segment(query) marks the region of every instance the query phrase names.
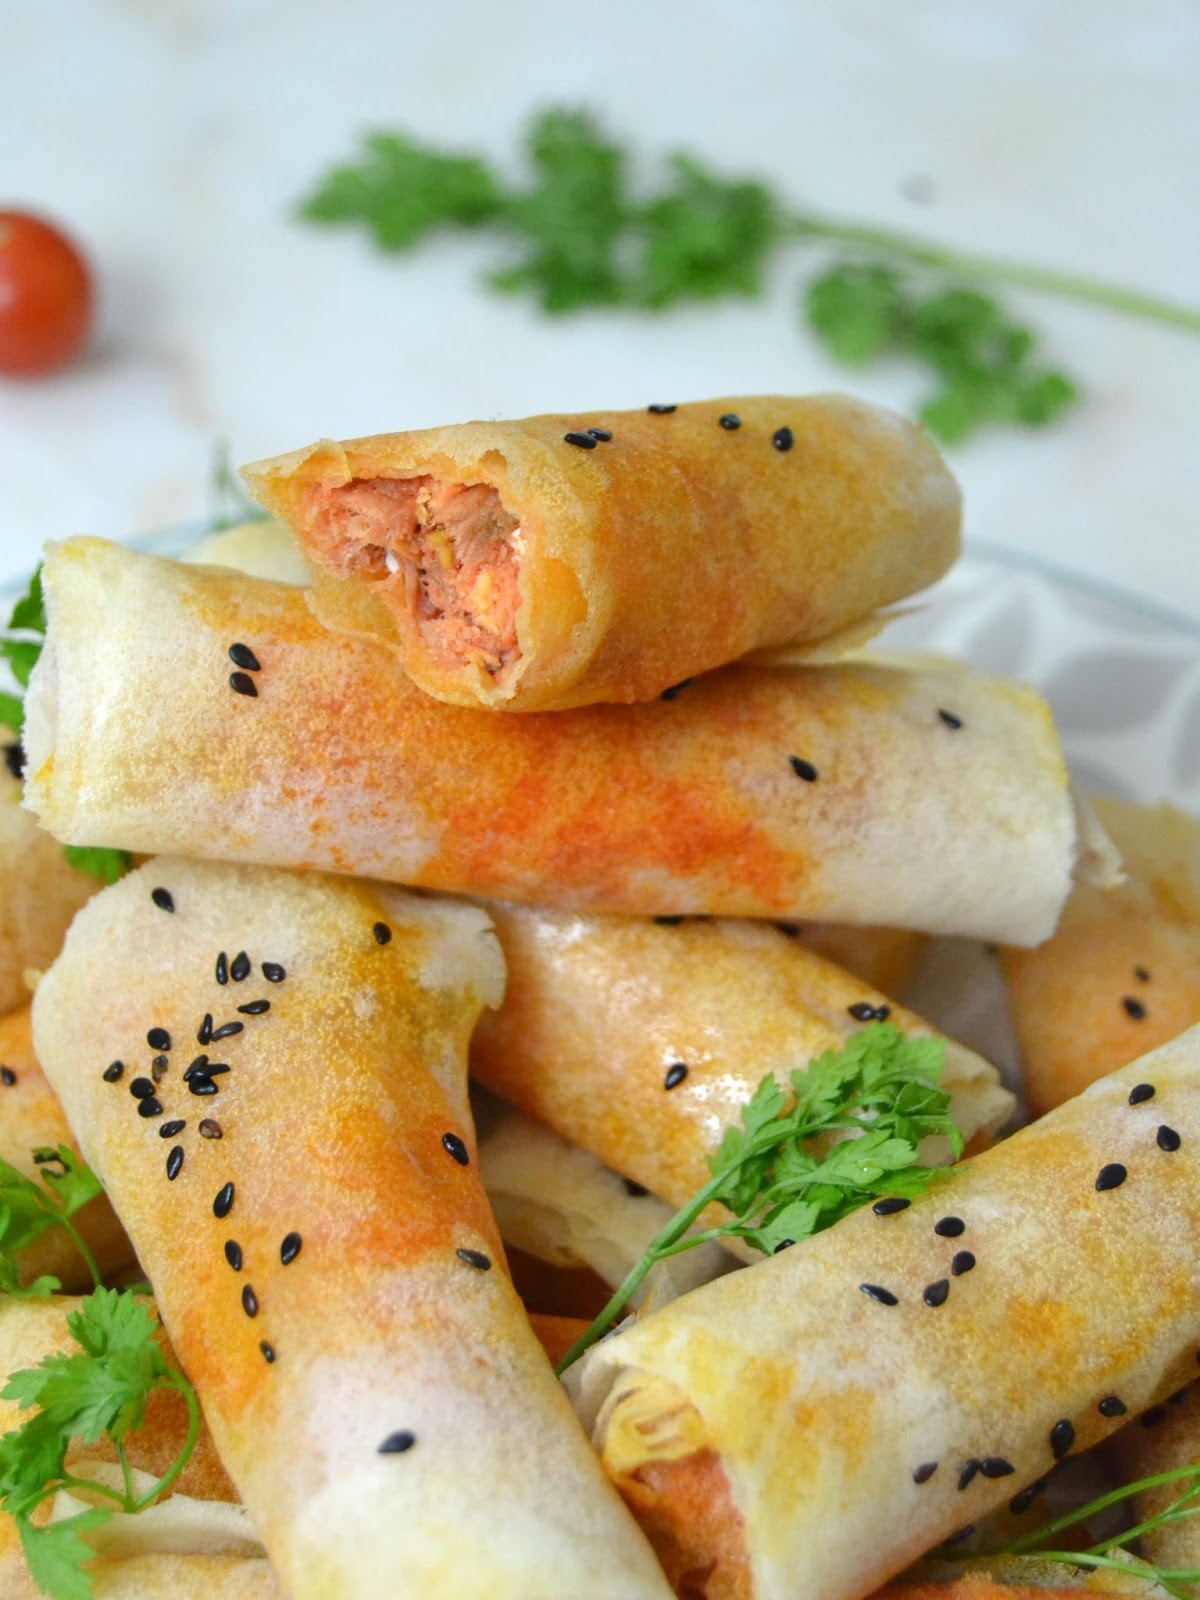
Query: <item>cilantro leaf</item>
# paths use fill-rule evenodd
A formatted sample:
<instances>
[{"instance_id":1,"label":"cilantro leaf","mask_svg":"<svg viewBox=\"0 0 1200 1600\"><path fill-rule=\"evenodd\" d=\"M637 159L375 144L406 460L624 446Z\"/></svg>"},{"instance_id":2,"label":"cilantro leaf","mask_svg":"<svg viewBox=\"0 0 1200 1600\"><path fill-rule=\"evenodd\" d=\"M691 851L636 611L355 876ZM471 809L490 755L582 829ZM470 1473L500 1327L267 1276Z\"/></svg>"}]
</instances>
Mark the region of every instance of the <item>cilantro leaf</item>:
<instances>
[{"instance_id":1,"label":"cilantro leaf","mask_svg":"<svg viewBox=\"0 0 1200 1600\"><path fill-rule=\"evenodd\" d=\"M759 182L722 180L709 173L694 159L681 153L672 159L675 188L641 209L637 225L642 238L638 300L652 309L660 309L684 299L713 299L729 294L751 297L761 294L767 260L783 229L772 194Z\"/></svg>"},{"instance_id":2,"label":"cilantro leaf","mask_svg":"<svg viewBox=\"0 0 1200 1600\"><path fill-rule=\"evenodd\" d=\"M33 573L27 591L15 604L8 623L8 630L27 630L44 634L47 626L42 583L42 569L40 564Z\"/></svg>"},{"instance_id":3,"label":"cilantro leaf","mask_svg":"<svg viewBox=\"0 0 1200 1600\"><path fill-rule=\"evenodd\" d=\"M93 1600L93 1581L83 1565L95 1557L96 1551L82 1535L110 1521L112 1513L102 1508L91 1508L75 1516L40 1526L33 1524L23 1517L17 1520L22 1545L32 1578L41 1591L57 1600Z\"/></svg>"},{"instance_id":4,"label":"cilantro leaf","mask_svg":"<svg viewBox=\"0 0 1200 1600\"><path fill-rule=\"evenodd\" d=\"M848 365L865 365L878 359L902 342L910 311L903 291L901 272L892 267L852 260L836 264L810 281L804 293L807 321L832 355Z\"/></svg>"},{"instance_id":5,"label":"cilantro leaf","mask_svg":"<svg viewBox=\"0 0 1200 1600\"><path fill-rule=\"evenodd\" d=\"M86 1244L70 1221L74 1214L102 1191L98 1178L63 1144L54 1149L41 1147L33 1152L39 1168L40 1184L0 1158L0 1292L26 1299L43 1299L61 1287L57 1279L42 1277L22 1287L19 1254L52 1227L61 1226L67 1231L98 1285L99 1275Z\"/></svg>"},{"instance_id":6,"label":"cilantro leaf","mask_svg":"<svg viewBox=\"0 0 1200 1600\"><path fill-rule=\"evenodd\" d=\"M770 1254L830 1227L879 1195L917 1197L945 1176L945 1170L922 1165L918 1146L931 1134L947 1137L956 1156L962 1152L962 1134L949 1115L950 1096L940 1085L946 1041L904 1034L892 1023L875 1021L854 1032L840 1049L827 1051L790 1075L790 1096L772 1075L765 1076L741 1112L740 1126L727 1128L717 1150L706 1158L712 1178L668 1221L603 1309L558 1364L560 1373L573 1363L618 1316L650 1269L660 1260L709 1239L735 1236ZM689 1230L713 1202L728 1208L730 1220L696 1234Z\"/></svg>"},{"instance_id":7,"label":"cilantro leaf","mask_svg":"<svg viewBox=\"0 0 1200 1600\"><path fill-rule=\"evenodd\" d=\"M0 691L0 725L9 729L15 734L19 735L22 731L24 719L24 709L22 699L10 693Z\"/></svg>"},{"instance_id":8,"label":"cilantro leaf","mask_svg":"<svg viewBox=\"0 0 1200 1600\"><path fill-rule=\"evenodd\" d=\"M106 884L115 883L132 868L132 856L126 851L102 847L63 845L63 853L70 866Z\"/></svg>"},{"instance_id":9,"label":"cilantro leaf","mask_svg":"<svg viewBox=\"0 0 1200 1600\"><path fill-rule=\"evenodd\" d=\"M390 252L409 248L436 227L451 224L470 229L494 217L502 205L499 187L484 162L476 157L441 154L404 134L373 132L366 135L360 161L335 168L300 205L297 214L308 221L325 224L359 222L369 229L379 247Z\"/></svg>"}]
</instances>

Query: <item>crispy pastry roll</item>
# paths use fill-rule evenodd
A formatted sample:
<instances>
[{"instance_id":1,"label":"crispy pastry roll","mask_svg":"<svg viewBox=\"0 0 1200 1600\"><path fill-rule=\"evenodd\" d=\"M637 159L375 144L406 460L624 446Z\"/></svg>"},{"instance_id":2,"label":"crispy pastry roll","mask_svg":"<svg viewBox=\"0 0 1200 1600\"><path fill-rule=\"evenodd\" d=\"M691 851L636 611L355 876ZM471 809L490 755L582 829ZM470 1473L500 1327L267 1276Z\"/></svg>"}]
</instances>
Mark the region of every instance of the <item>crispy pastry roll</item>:
<instances>
[{"instance_id":1,"label":"crispy pastry roll","mask_svg":"<svg viewBox=\"0 0 1200 1600\"><path fill-rule=\"evenodd\" d=\"M1005 1556L967 1565L946 1561L929 1561L877 1591L874 1600L1054 1600L1058 1595L1080 1600L1087 1596L1123 1596L1138 1600L1166 1600L1170 1592L1145 1574L1143 1569L1131 1562L1128 1570L1091 1570L1061 1562L1052 1563L1019 1556Z\"/></svg>"},{"instance_id":2,"label":"crispy pastry roll","mask_svg":"<svg viewBox=\"0 0 1200 1600\"><path fill-rule=\"evenodd\" d=\"M924 935L900 928L858 927L824 923L801 925L780 923L780 930L800 939L811 949L842 967L873 987L889 995L899 994L915 969L928 942Z\"/></svg>"},{"instance_id":3,"label":"crispy pastry roll","mask_svg":"<svg viewBox=\"0 0 1200 1600\"><path fill-rule=\"evenodd\" d=\"M935 1031L870 987L770 925L749 922L688 920L672 926L641 919L589 916L489 903L510 975L504 1006L481 1019L471 1045L471 1074L487 1088L676 1208L689 1200L711 1175L705 1162L768 1071L786 1075L827 1050L836 1049L866 1022L889 1016L903 1029L929 1036ZM998 1127L1013 1110L1013 1098L987 1061L949 1040L942 1086L952 1093L951 1112L966 1137Z\"/></svg>"},{"instance_id":4,"label":"crispy pastry roll","mask_svg":"<svg viewBox=\"0 0 1200 1600\"><path fill-rule=\"evenodd\" d=\"M28 1004L29 992L24 973L44 969L55 957L75 911L99 888L98 881L68 865L60 844L37 826L36 822L21 806L21 784L10 768L0 766L0 1016ZM9 744L14 766L19 771L19 746Z\"/></svg>"},{"instance_id":5,"label":"crispy pastry roll","mask_svg":"<svg viewBox=\"0 0 1200 1600\"><path fill-rule=\"evenodd\" d=\"M1195 1371L1200 1332L1195 1263L1200 1252L1200 1028L1192 1030L948 1174L945 1181L903 1210L880 1215L870 1206L803 1244L697 1290L599 1343L574 1370L579 1407L610 1474L647 1530L676 1588L705 1600L856 1600L1050 1470L1055 1461L1113 1431L1112 1396L1134 1412L1164 1397Z\"/></svg>"},{"instance_id":6,"label":"crispy pastry roll","mask_svg":"<svg viewBox=\"0 0 1200 1600\"><path fill-rule=\"evenodd\" d=\"M384 646L324 630L295 588L130 552L96 539L51 547L44 571L50 633L27 697L28 802L50 830L81 843L333 870L436 888L631 913L713 912L784 918L809 916L1034 941L1051 932L1082 847L1062 757L1047 708L1032 691L951 666L730 669L703 677L674 700L509 719L440 704L414 688Z\"/></svg>"},{"instance_id":7,"label":"crispy pastry roll","mask_svg":"<svg viewBox=\"0 0 1200 1600\"><path fill-rule=\"evenodd\" d=\"M1200 1392L1194 1384L1171 1395L1167 1403L1155 1406L1121 1428L1105 1451L1121 1482L1130 1483L1179 1468L1195 1466L1200 1473ZM1140 1543L1145 1558L1159 1567L1200 1569L1200 1518L1193 1516L1162 1524L1141 1536ZM1133 1511L1138 1522L1160 1516L1190 1485L1186 1478L1136 1495Z\"/></svg>"},{"instance_id":8,"label":"crispy pastry roll","mask_svg":"<svg viewBox=\"0 0 1200 1600\"><path fill-rule=\"evenodd\" d=\"M1200 822L1169 805L1149 807L1097 796L1093 804L1122 855L1127 878L1114 888L1080 883L1071 895L1055 937L1035 950L1003 950L1001 959L1021 1052L1025 1091L1034 1114L1040 1114L1076 1094L1088 1084L1200 1021Z\"/></svg>"},{"instance_id":9,"label":"crispy pastry roll","mask_svg":"<svg viewBox=\"0 0 1200 1600\"><path fill-rule=\"evenodd\" d=\"M41 1058L140 1253L180 1360L196 1385L215 1441L291 1600L374 1600L397 1573L416 1597L661 1597L667 1594L652 1555L603 1478L513 1291L478 1172L466 1092L466 1043L481 1008L501 998L503 959L482 912L355 881L164 860L151 862L94 901L37 992L34 1027ZM170 1066L155 1084L145 1069L162 1052ZM114 1058L126 1064L120 1079L105 1071Z\"/></svg>"},{"instance_id":10,"label":"crispy pastry roll","mask_svg":"<svg viewBox=\"0 0 1200 1600\"><path fill-rule=\"evenodd\" d=\"M29 1006L0 1020L0 1158L25 1176L38 1181L39 1167L32 1156L35 1149L68 1146L77 1156L80 1152L59 1102L39 1066L33 1046ZM68 1234L56 1225L32 1241L19 1253L20 1275L23 1284L45 1275L54 1276L68 1292L92 1288L91 1273ZM133 1264L133 1249L106 1196L100 1194L71 1218L106 1281ZM51 1162L49 1171L61 1170Z\"/></svg>"},{"instance_id":11,"label":"crispy pastry roll","mask_svg":"<svg viewBox=\"0 0 1200 1600\"><path fill-rule=\"evenodd\" d=\"M244 469L253 494L294 528L305 552L325 575L315 605L328 626L389 640L413 679L429 694L452 703L529 711L651 699L682 679L732 661L755 648L824 637L939 578L959 553L960 497L957 485L930 439L900 417L847 396L741 397L631 412L549 415L512 422L478 422L316 446Z\"/></svg>"},{"instance_id":12,"label":"crispy pastry roll","mask_svg":"<svg viewBox=\"0 0 1200 1600\"><path fill-rule=\"evenodd\" d=\"M226 567L256 577L303 586L311 582L310 570L288 526L273 518L262 518L216 531L187 549L180 558L185 563Z\"/></svg>"},{"instance_id":13,"label":"crispy pastry roll","mask_svg":"<svg viewBox=\"0 0 1200 1600\"><path fill-rule=\"evenodd\" d=\"M135 1515L119 1515L91 1536L99 1551L88 1567L95 1600L277 1600L280 1589L257 1536L216 1453L207 1429L202 1426L196 1445L173 1489L152 1507ZM0 1387L12 1372L35 1366L54 1352L73 1353L77 1348L67 1326L67 1317L81 1302L63 1297L42 1303L0 1299ZM126 1454L139 1489L148 1489L176 1460L187 1433L187 1409L178 1391L156 1391L150 1398L143 1426L126 1437ZM26 1563L15 1521L0 1511L0 1591L7 1600L42 1600ZM105 1438L93 1445L75 1441L65 1463L72 1472L120 1488L122 1475L112 1445ZM62 1491L37 1513L36 1521L55 1520L86 1509L81 1499ZM19 1427L26 1417L14 1402L0 1399L0 1434Z\"/></svg>"}]
</instances>

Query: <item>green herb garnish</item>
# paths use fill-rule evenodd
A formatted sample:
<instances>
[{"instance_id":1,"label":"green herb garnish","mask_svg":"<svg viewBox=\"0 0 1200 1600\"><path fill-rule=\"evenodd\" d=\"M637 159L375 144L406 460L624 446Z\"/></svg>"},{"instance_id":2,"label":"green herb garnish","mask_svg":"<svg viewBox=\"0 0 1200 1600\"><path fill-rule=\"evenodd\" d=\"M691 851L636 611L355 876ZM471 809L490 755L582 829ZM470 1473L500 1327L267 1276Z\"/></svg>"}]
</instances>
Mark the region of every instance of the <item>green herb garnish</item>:
<instances>
[{"instance_id":1,"label":"green herb garnish","mask_svg":"<svg viewBox=\"0 0 1200 1600\"><path fill-rule=\"evenodd\" d=\"M44 646L47 625L41 579L42 569L40 564L32 576L27 591L15 604L0 640L0 659L6 660L17 683L25 690ZM70 865L105 883L114 883L129 870L133 858L126 852L110 848L63 846L64 854ZM10 729L19 744L24 724L24 698L12 693L0 692L0 726Z\"/></svg>"},{"instance_id":2,"label":"green herb garnish","mask_svg":"<svg viewBox=\"0 0 1200 1600\"><path fill-rule=\"evenodd\" d=\"M131 1291L96 1288L67 1319L68 1331L82 1349L72 1354L54 1353L34 1367L11 1374L1 1394L24 1408L37 1408L28 1420L0 1440L0 1506L14 1517L32 1576L42 1590L57 1600L92 1600L93 1584L85 1565L96 1553L84 1535L111 1520L115 1512L135 1513L154 1503L174 1484L191 1454L199 1432L200 1410L191 1382L168 1363L156 1338L157 1325L145 1300ZM138 1494L124 1446L127 1436L142 1425L151 1393L172 1388L184 1396L190 1420L183 1448L168 1470L145 1493ZM72 1438L92 1444L105 1435L113 1444L124 1480L122 1490L72 1474L64 1462ZM33 1512L60 1489L102 1498L107 1503L48 1525L34 1524Z\"/></svg>"},{"instance_id":3,"label":"green herb garnish","mask_svg":"<svg viewBox=\"0 0 1200 1600\"><path fill-rule=\"evenodd\" d=\"M796 211L759 181L719 177L690 155L672 156L662 190L646 197L632 191L627 152L583 112L549 108L533 120L525 147L533 180L525 187L508 185L482 156L438 151L401 132L366 134L359 159L333 169L298 207L302 219L325 225L362 225L385 251L406 251L438 228L490 229L507 240L517 259L486 276L496 291L531 293L545 312L566 313L592 307L633 307L657 312L683 301L762 296L768 271L779 249L803 245L825 252L800 299L806 322L834 358L859 367L898 354L922 367L934 382L920 406L921 419L946 442L957 442L988 423L1046 426L1078 397L1075 381L1040 358L1036 336L979 285L1004 284L1039 291L1200 333L1200 312L1091 278L947 249L903 233Z\"/></svg>"},{"instance_id":4,"label":"green herb garnish","mask_svg":"<svg viewBox=\"0 0 1200 1600\"><path fill-rule=\"evenodd\" d=\"M40 1147L32 1151L40 1182L26 1176L6 1161L0 1160L0 1293L23 1299L45 1299L62 1287L56 1278L42 1277L22 1288L17 1255L50 1229L60 1226L70 1237L98 1287L101 1281L99 1271L88 1247L71 1219L88 1203L102 1193L102 1186L93 1172L64 1144L56 1148Z\"/></svg>"},{"instance_id":5,"label":"green herb garnish","mask_svg":"<svg viewBox=\"0 0 1200 1600\"><path fill-rule=\"evenodd\" d=\"M598 1315L558 1364L561 1375L612 1325L654 1264L710 1240L741 1238L769 1255L827 1228L878 1196L916 1197L945 1175L945 1169L920 1165L917 1148L928 1135L944 1135L957 1157L962 1151L962 1134L948 1113L950 1097L938 1084L944 1058L944 1040L907 1036L892 1023L871 1022L836 1051L829 1051L790 1075L791 1094L771 1075L765 1076L741 1114L741 1126L728 1128L717 1151L706 1159L713 1176L662 1229ZM728 1208L732 1219L696 1233L688 1233L707 1206L715 1202ZM832 1147L818 1148L814 1141L841 1135Z\"/></svg>"}]
</instances>

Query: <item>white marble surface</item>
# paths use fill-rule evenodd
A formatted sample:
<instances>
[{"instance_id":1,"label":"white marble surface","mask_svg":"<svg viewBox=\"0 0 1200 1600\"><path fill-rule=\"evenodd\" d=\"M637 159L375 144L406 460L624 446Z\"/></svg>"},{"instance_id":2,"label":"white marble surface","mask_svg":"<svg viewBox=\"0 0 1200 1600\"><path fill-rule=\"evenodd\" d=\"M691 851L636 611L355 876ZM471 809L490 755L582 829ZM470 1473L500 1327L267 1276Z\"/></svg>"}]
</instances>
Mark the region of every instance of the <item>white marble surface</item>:
<instances>
[{"instance_id":1,"label":"white marble surface","mask_svg":"<svg viewBox=\"0 0 1200 1600\"><path fill-rule=\"evenodd\" d=\"M6 9L0 64L0 202L31 204L65 218L87 242L104 280L102 337L81 368L43 384L0 383L0 583L28 569L43 539L86 531L121 537L205 514L213 440L224 437L241 460L332 435L490 415L750 391L794 392L841 384L902 408L915 401L916 380L903 368L850 376L827 363L795 323L796 260L781 271L767 303L681 311L659 320L595 314L553 323L477 288L490 247L456 240L385 260L353 233L312 231L289 220L289 205L365 126L404 125L445 143L511 153L529 111L549 101L590 105L646 152L686 145L729 172L762 172L798 201L847 216L907 227L965 247L1103 275L1184 301L1200 301L1200 220L1193 181L1200 140L1200 9L1190 0L628 0L403 3L396 0L49 0ZM1087 383L1086 404L1045 435L996 432L953 453L967 491L969 534L1045 555L1200 617L1200 339L1026 294L1020 308L1045 332L1048 349ZM930 198L910 198L915 176L929 180Z\"/></svg>"}]
</instances>

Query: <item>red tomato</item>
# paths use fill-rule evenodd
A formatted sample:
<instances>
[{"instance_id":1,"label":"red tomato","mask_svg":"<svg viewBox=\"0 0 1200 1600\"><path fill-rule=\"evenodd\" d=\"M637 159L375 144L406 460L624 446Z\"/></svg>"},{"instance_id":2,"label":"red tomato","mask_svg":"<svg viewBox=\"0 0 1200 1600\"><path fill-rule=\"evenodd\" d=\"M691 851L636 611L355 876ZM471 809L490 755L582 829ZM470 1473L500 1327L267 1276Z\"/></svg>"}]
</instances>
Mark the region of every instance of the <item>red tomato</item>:
<instances>
[{"instance_id":1,"label":"red tomato","mask_svg":"<svg viewBox=\"0 0 1200 1600\"><path fill-rule=\"evenodd\" d=\"M26 377L47 375L70 363L83 348L90 330L93 308L93 288L90 270L78 248L56 228L29 213L0 210L0 375Z\"/></svg>"}]
</instances>

